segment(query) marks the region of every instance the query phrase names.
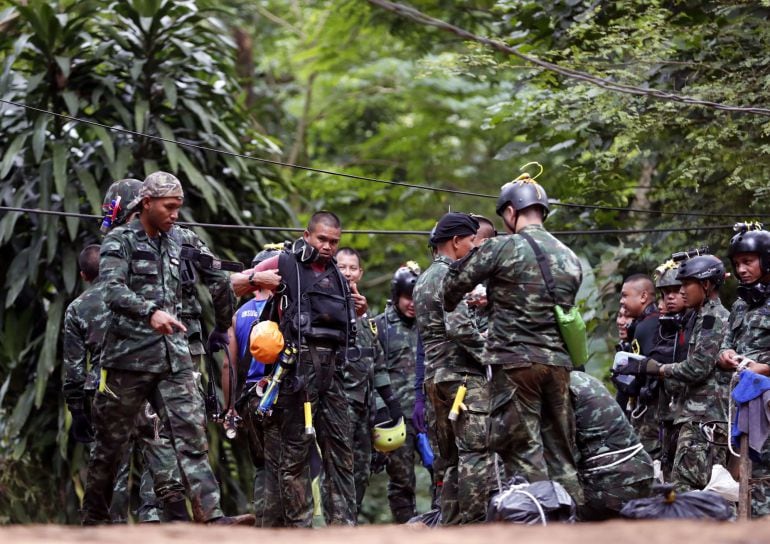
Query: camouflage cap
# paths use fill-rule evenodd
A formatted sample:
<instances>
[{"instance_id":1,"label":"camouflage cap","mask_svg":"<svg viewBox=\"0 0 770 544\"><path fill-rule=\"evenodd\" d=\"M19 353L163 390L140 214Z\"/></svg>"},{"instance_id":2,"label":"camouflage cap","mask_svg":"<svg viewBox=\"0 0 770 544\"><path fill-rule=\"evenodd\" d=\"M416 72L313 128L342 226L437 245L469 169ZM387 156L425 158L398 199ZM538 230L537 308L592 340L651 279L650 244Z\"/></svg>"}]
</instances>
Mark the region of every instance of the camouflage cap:
<instances>
[{"instance_id":1,"label":"camouflage cap","mask_svg":"<svg viewBox=\"0 0 770 544\"><path fill-rule=\"evenodd\" d=\"M172 174L160 171L148 175L144 181L138 195L130 204L132 208L138 205L144 197L155 198L165 198L169 197L184 198L184 193L180 181Z\"/></svg>"},{"instance_id":2,"label":"camouflage cap","mask_svg":"<svg viewBox=\"0 0 770 544\"><path fill-rule=\"evenodd\" d=\"M140 193L140 198L148 197L153 198L167 198L171 197L180 198L184 198L184 194L181 183L173 174L160 171L151 174L144 180L142 189Z\"/></svg>"}]
</instances>

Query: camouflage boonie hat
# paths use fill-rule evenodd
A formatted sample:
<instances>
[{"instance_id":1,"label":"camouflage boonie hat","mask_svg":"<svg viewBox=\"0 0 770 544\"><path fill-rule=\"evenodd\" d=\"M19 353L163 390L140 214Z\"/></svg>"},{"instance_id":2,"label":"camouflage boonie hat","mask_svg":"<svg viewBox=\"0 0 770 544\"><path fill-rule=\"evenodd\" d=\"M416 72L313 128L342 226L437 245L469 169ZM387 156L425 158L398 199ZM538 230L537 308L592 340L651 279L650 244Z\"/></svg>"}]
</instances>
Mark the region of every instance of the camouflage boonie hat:
<instances>
[{"instance_id":1,"label":"camouflage boonie hat","mask_svg":"<svg viewBox=\"0 0 770 544\"><path fill-rule=\"evenodd\" d=\"M175 176L169 173L159 171L151 174L145 179L140 194L141 198L147 197L154 198L166 198L170 197L183 198L184 195L181 183Z\"/></svg>"},{"instance_id":2,"label":"camouflage boonie hat","mask_svg":"<svg viewBox=\"0 0 770 544\"><path fill-rule=\"evenodd\" d=\"M153 198L162 198L175 197L180 199L184 198L184 193L180 181L172 174L165 172L159 171L151 174L144 180L142 187L137 198L131 205L132 207L138 205L141 200L146 197Z\"/></svg>"}]
</instances>

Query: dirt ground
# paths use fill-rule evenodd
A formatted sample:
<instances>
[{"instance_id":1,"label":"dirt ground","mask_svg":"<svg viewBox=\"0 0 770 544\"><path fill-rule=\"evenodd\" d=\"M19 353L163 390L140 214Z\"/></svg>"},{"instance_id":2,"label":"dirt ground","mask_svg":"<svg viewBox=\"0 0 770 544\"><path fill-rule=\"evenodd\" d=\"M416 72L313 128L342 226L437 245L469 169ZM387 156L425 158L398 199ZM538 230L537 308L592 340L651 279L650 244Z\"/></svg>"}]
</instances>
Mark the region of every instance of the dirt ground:
<instances>
[{"instance_id":1,"label":"dirt ground","mask_svg":"<svg viewBox=\"0 0 770 544\"><path fill-rule=\"evenodd\" d=\"M704 544L770 543L770 521L758 521L741 523L723 523L700 521L661 521L647 522L613 521L602 523L534 527L498 524L458 528L432 529L421 526L366 526L355 528L330 528L311 530L283 530L252 529L245 527L212 527L188 524L144 526L116 526L84 529L77 527L50 525L0 527L0 543L19 544L61 543L140 544L221 544L255 542L266 544L339 544L347 540L351 544L415 544L413 540L420 538L420 544L501 544L512 542L519 544L669 544L673 542Z\"/></svg>"}]
</instances>

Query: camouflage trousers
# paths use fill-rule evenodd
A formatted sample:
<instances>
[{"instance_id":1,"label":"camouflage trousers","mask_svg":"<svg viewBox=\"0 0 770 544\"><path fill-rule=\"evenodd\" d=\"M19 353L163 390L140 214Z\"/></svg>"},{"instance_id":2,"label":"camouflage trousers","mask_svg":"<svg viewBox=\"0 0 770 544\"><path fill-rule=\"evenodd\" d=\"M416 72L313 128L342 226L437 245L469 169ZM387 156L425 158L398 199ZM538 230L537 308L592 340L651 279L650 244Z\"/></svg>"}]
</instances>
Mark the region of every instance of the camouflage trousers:
<instances>
[{"instance_id":1,"label":"camouflage trousers","mask_svg":"<svg viewBox=\"0 0 770 544\"><path fill-rule=\"evenodd\" d=\"M185 489L182 483L175 452L171 439L150 406L147 404L137 417L135 423L136 427L127 449L123 454L116 476L110 508L110 512L112 523L124 523L128 521L131 498L129 485L132 460L139 461L142 468L139 493L140 502L136 512L136 519L141 523L161 521L162 510L164 501L185 500Z\"/></svg>"},{"instance_id":2,"label":"camouflage trousers","mask_svg":"<svg viewBox=\"0 0 770 544\"><path fill-rule=\"evenodd\" d=\"M364 496L369 483L372 452L372 437L370 423L370 405L351 401L349 405L352 431L352 438L354 462L354 474L357 511L360 511Z\"/></svg>"},{"instance_id":3,"label":"camouflage trousers","mask_svg":"<svg viewBox=\"0 0 770 544\"><path fill-rule=\"evenodd\" d=\"M760 457L759 461L752 461L751 486L751 514L753 518L764 517L770 515L770 447L766 442Z\"/></svg>"},{"instance_id":4,"label":"camouflage trousers","mask_svg":"<svg viewBox=\"0 0 770 544\"><path fill-rule=\"evenodd\" d=\"M530 481L554 480L561 483L579 506L584 501L576 466L575 422L569 394L569 369L535 363L527 367L514 367L494 366L490 390L489 446L492 451L498 453L504 464L508 477L518 474Z\"/></svg>"},{"instance_id":5,"label":"camouflage trousers","mask_svg":"<svg viewBox=\"0 0 770 544\"><path fill-rule=\"evenodd\" d=\"M255 525L261 528L265 502L265 482L266 472L265 467L264 434L263 423L259 418L256 411L259 404L260 398L255 395L251 395L248 399L245 412L242 416L244 420L252 463L255 469L255 474L253 488L253 500L255 516Z\"/></svg>"},{"instance_id":6,"label":"camouflage trousers","mask_svg":"<svg viewBox=\"0 0 770 544\"><path fill-rule=\"evenodd\" d=\"M387 495L394 522L399 523L405 523L416 515L416 498L415 494L416 484L415 468L416 446L416 432L410 419L405 419L406 425L406 440L404 445L393 451L386 454L385 468L389 478L387 489Z\"/></svg>"},{"instance_id":7,"label":"camouflage trousers","mask_svg":"<svg viewBox=\"0 0 770 544\"><path fill-rule=\"evenodd\" d=\"M266 475L265 482L266 505L264 510L263 527L312 527L313 512L310 469L311 448L317 443L322 453L324 474L322 490L323 508L327 525L354 525L356 521L355 490L350 420L347 398L343 389L341 371L335 370L334 351L318 350L318 375L309 353L302 349L294 376L289 376L283 382L271 416L264 422ZM306 399L311 404L315 436L305 433L305 426L303 406Z\"/></svg>"},{"instance_id":8,"label":"camouflage trousers","mask_svg":"<svg viewBox=\"0 0 770 544\"><path fill-rule=\"evenodd\" d=\"M462 524L486 520L486 509L489 499L493 474L493 457L487 446L487 426L489 402L488 385L483 376L468 376L466 380L467 391L464 402L466 408L460 412L457 420L451 422L448 417L459 386L464 382L459 374L456 380L429 384L426 392L435 411L435 422L432 426L435 430L438 451L445 468L440 501L443 525Z\"/></svg>"},{"instance_id":9,"label":"camouflage trousers","mask_svg":"<svg viewBox=\"0 0 770 544\"><path fill-rule=\"evenodd\" d=\"M644 401L637 399L636 404L630 415L630 422L636 431L645 450L654 459L660 459L662 451L660 422L658 418L658 397Z\"/></svg>"},{"instance_id":10,"label":"camouflage trousers","mask_svg":"<svg viewBox=\"0 0 770 544\"><path fill-rule=\"evenodd\" d=\"M671 480L675 485L677 491L682 492L703 489L709 482L713 465L718 464L726 466L727 458L727 447L710 443L701 430L698 422L685 422L678 425L678 438L671 476ZM727 436L722 432L716 429L712 441L721 444L727 443Z\"/></svg>"},{"instance_id":11,"label":"camouflage trousers","mask_svg":"<svg viewBox=\"0 0 770 544\"><path fill-rule=\"evenodd\" d=\"M437 425L436 413L433 404L428 395L428 392L431 388L434 380L430 379L424 381L423 388L426 396L425 409L425 422L430 445L434 455L432 475L433 490L432 505L432 509L440 508L440 499L442 494L446 463L440 453L438 445L438 439L436 431Z\"/></svg>"},{"instance_id":12,"label":"camouflage trousers","mask_svg":"<svg viewBox=\"0 0 770 544\"><path fill-rule=\"evenodd\" d=\"M219 504L219 487L208 461L208 445L205 433L205 422L203 402L190 369L174 373L155 374L115 369L108 369L104 391L97 392L93 405L94 411L95 448L89 463L83 509L83 524L109 523L109 507L119 461L128 444L137 418L148 400L168 430L192 505L195 519L208 521L222 516ZM174 496L156 488L156 494L165 501Z\"/></svg>"}]
</instances>

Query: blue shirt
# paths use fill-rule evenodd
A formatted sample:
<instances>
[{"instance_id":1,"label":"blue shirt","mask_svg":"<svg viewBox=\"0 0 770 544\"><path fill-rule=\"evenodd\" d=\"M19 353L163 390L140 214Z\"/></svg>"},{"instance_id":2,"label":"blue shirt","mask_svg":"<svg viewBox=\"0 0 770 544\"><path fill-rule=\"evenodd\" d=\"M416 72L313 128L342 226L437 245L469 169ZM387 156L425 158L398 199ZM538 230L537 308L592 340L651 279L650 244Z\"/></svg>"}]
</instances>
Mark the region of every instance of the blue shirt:
<instances>
[{"instance_id":1,"label":"blue shirt","mask_svg":"<svg viewBox=\"0 0 770 544\"><path fill-rule=\"evenodd\" d=\"M258 321L267 300L261 300L251 299L240 307L236 312L235 317L235 333L237 344L239 348L239 360L243 360L249 350L250 340L250 333L253 322ZM256 382L264 376L265 369L265 365L252 357L249 368L246 380L246 384Z\"/></svg>"}]
</instances>

